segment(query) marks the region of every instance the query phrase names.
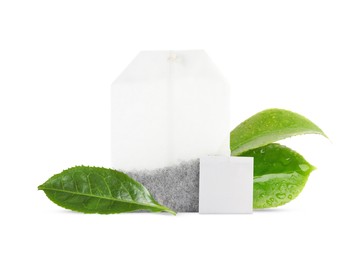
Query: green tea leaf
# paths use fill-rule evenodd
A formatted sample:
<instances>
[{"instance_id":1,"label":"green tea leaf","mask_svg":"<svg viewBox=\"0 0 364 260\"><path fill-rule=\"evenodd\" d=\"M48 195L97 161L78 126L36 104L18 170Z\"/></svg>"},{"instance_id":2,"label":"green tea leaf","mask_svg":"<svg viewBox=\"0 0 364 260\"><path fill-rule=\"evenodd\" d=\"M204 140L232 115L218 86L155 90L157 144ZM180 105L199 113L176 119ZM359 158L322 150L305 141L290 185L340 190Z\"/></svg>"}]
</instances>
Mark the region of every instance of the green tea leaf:
<instances>
[{"instance_id":1,"label":"green tea leaf","mask_svg":"<svg viewBox=\"0 0 364 260\"><path fill-rule=\"evenodd\" d=\"M270 143L296 135L307 134L319 134L326 136L321 129L309 120L301 115L287 110L279 109L268 109L254 115L240 124L231 132L230 145L231 153L233 156L239 155L244 152Z\"/></svg>"},{"instance_id":2,"label":"green tea leaf","mask_svg":"<svg viewBox=\"0 0 364 260\"><path fill-rule=\"evenodd\" d=\"M172 214L176 214L174 211L157 203L145 187L125 174L111 169L83 166L78 166L65 170L61 173L55 175L37 188L43 190L49 199L58 205L67 209L85 213L95 213L106 214L128 212L143 210L154 212L160 212L164 211Z\"/></svg>"},{"instance_id":3,"label":"green tea leaf","mask_svg":"<svg viewBox=\"0 0 364 260\"><path fill-rule=\"evenodd\" d=\"M298 196L304 187L309 176L309 175L315 168L306 161L301 155L287 147L274 143L242 153L242 156L254 157L254 177L253 208L267 208L280 206L289 202Z\"/></svg>"}]
</instances>

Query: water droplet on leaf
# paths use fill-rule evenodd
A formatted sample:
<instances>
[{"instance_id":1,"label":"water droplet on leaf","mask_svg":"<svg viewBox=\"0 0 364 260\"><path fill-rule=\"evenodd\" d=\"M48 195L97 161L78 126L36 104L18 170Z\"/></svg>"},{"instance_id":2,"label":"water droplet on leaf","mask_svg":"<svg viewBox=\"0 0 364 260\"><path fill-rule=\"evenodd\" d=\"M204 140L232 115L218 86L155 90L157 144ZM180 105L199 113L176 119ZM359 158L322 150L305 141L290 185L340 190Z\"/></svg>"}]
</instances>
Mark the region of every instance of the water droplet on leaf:
<instances>
[{"instance_id":1,"label":"water droplet on leaf","mask_svg":"<svg viewBox=\"0 0 364 260\"><path fill-rule=\"evenodd\" d=\"M280 199L284 199L286 196L286 194L284 193L278 193L277 192L276 197Z\"/></svg>"}]
</instances>

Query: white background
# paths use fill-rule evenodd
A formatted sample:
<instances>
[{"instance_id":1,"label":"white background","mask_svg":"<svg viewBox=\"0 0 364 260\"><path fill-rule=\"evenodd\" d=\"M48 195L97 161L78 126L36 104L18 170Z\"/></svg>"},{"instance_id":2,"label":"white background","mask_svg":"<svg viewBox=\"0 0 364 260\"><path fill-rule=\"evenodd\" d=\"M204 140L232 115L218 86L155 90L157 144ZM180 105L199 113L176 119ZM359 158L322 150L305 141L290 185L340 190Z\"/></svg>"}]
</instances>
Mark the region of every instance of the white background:
<instances>
[{"instance_id":1,"label":"white background","mask_svg":"<svg viewBox=\"0 0 364 260\"><path fill-rule=\"evenodd\" d=\"M360 92L364 85L364 7L362 1L204 1L149 1L0 1L0 113L1 219L0 223L1 259L165 259L304 259L337 257L341 259L363 259L363 132L363 96ZM285 108L301 113L319 125L330 136L330 141L318 136L296 137L283 142L300 152L319 169L312 173L305 189L295 201L276 209L256 212L251 215L214 215L180 214L176 217L161 214L86 215L69 212L51 203L37 187L52 175L74 165L110 166L109 86L139 51L144 50L177 49L205 49L229 81L232 89L232 105L231 128L256 112L271 107Z\"/></svg>"}]
</instances>

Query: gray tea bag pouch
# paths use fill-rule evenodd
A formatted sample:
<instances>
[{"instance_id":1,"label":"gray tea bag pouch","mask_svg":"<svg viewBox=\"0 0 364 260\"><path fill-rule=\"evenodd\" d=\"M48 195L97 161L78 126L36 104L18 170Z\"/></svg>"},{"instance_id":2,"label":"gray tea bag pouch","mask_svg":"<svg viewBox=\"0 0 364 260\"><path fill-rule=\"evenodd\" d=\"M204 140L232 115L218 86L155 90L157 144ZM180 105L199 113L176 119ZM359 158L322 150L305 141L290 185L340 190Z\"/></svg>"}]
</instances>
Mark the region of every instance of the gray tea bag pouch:
<instances>
[{"instance_id":1,"label":"gray tea bag pouch","mask_svg":"<svg viewBox=\"0 0 364 260\"><path fill-rule=\"evenodd\" d=\"M204 51L195 51L144 51L139 54L116 80L111 86L111 151L112 167L129 175L144 185L158 202L178 212L198 212L199 183L199 157L213 155L223 155L228 156L230 152L229 143L230 130L229 123L229 85Z\"/></svg>"}]
</instances>

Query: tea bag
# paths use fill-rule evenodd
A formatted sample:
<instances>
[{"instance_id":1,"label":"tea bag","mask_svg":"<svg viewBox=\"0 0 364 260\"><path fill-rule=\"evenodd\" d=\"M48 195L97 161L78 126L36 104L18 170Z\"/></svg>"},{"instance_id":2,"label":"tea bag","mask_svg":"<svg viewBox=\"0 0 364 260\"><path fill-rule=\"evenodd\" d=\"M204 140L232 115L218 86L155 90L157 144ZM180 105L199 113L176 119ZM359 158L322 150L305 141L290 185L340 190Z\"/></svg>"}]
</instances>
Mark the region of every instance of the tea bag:
<instances>
[{"instance_id":1,"label":"tea bag","mask_svg":"<svg viewBox=\"0 0 364 260\"><path fill-rule=\"evenodd\" d=\"M229 155L229 86L218 70L204 51L144 51L139 54L116 80L112 85L111 92L111 145L112 167L129 175L144 185L158 202L179 212L193 212L198 211L199 181L199 158L208 155Z\"/></svg>"}]
</instances>

